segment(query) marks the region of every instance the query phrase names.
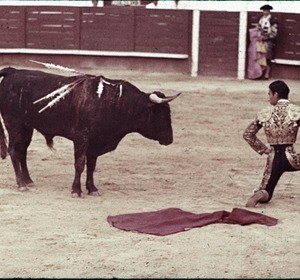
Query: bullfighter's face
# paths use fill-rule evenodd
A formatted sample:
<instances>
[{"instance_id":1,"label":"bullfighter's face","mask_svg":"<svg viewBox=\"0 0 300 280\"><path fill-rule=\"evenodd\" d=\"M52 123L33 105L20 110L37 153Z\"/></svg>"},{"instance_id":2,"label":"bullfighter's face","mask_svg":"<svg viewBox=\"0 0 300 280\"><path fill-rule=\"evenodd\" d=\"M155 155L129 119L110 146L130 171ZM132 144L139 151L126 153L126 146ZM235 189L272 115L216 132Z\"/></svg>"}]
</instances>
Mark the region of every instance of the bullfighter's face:
<instances>
[{"instance_id":1,"label":"bullfighter's face","mask_svg":"<svg viewBox=\"0 0 300 280\"><path fill-rule=\"evenodd\" d=\"M270 13L270 10L263 10L263 16L268 17L266 16L270 15L271 11Z\"/></svg>"},{"instance_id":2,"label":"bullfighter's face","mask_svg":"<svg viewBox=\"0 0 300 280\"><path fill-rule=\"evenodd\" d=\"M274 106L275 105L276 105L279 99L278 97L278 93L276 91L275 93L270 90L269 89L268 96L268 100L270 103L270 104Z\"/></svg>"}]
</instances>

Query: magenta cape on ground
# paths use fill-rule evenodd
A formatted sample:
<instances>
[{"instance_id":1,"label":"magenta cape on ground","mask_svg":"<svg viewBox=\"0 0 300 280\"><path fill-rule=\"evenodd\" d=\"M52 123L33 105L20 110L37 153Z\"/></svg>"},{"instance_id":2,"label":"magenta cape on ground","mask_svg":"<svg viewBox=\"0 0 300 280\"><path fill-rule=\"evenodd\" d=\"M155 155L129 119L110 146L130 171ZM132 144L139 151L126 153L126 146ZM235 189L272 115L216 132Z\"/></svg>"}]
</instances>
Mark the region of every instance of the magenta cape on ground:
<instances>
[{"instance_id":1,"label":"magenta cape on ground","mask_svg":"<svg viewBox=\"0 0 300 280\"><path fill-rule=\"evenodd\" d=\"M132 231L162 236L168 235L184 231L196 227L200 227L216 223L237 224L242 225L259 224L269 226L273 226L277 224L277 219L258 213L238 208L234 208L232 212L224 211L218 211L211 213L196 214L191 212L184 211L178 208L170 208L157 211L140 213L125 214L113 216L108 216L107 221L113 226L119 229L127 231Z\"/></svg>"}]
</instances>

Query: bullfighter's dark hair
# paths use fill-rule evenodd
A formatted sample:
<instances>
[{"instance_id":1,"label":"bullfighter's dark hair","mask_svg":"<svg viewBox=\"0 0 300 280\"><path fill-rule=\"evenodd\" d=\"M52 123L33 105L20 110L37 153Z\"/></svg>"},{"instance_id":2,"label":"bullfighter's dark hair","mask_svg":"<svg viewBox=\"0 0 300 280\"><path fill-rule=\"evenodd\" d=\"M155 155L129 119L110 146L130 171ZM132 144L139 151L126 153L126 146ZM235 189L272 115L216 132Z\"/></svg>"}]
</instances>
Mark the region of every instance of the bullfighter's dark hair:
<instances>
[{"instance_id":1,"label":"bullfighter's dark hair","mask_svg":"<svg viewBox=\"0 0 300 280\"><path fill-rule=\"evenodd\" d=\"M281 80L278 80L273 82L269 85L269 89L274 93L277 92L279 98L282 98L287 99L289 94L290 90L286 83L285 82Z\"/></svg>"}]
</instances>

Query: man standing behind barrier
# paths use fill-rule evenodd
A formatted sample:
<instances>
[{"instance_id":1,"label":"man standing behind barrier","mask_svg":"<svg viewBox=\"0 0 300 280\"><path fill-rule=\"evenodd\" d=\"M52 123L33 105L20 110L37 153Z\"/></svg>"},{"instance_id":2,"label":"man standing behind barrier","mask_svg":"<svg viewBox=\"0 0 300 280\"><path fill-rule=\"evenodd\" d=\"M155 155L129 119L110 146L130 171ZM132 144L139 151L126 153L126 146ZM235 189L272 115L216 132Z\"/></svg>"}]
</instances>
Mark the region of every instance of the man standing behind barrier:
<instances>
[{"instance_id":1,"label":"man standing behind barrier","mask_svg":"<svg viewBox=\"0 0 300 280\"><path fill-rule=\"evenodd\" d=\"M246 207L254 207L258 202L262 203L266 203L271 200L274 190L282 174L287 171L295 171L300 169L300 155L295 152L293 145L296 141L298 129L300 124L300 107L290 103L288 99L289 89L285 82L279 80L269 84L269 101L271 105L260 112L252 123L248 126L243 135L244 138L255 151L260 154L268 154L267 162L262 181L259 189L255 191L253 195L249 198L246 204ZM270 145L269 149L262 141L257 138L256 134L263 126L267 140Z\"/></svg>"},{"instance_id":2,"label":"man standing behind barrier","mask_svg":"<svg viewBox=\"0 0 300 280\"><path fill-rule=\"evenodd\" d=\"M264 5L259 9L263 11L263 14L260 18L258 24L258 28L260 32L261 36L258 40L263 42L267 51L267 64L266 68L264 72L264 78L269 80L271 68L271 61L274 57L274 53L277 35L278 33L278 23L277 19L272 16L270 11L274 8L273 7L269 5Z\"/></svg>"}]
</instances>

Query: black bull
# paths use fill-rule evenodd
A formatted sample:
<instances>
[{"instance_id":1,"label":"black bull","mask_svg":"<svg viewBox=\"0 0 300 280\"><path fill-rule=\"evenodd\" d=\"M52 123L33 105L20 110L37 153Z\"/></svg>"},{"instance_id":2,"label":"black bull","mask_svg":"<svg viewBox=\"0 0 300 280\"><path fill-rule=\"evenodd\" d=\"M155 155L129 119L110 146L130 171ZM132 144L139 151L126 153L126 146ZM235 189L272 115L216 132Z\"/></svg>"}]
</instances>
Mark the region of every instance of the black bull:
<instances>
[{"instance_id":1,"label":"black bull","mask_svg":"<svg viewBox=\"0 0 300 280\"><path fill-rule=\"evenodd\" d=\"M7 150L11 158L19 190L27 190L33 183L27 168L27 149L30 144L34 128L45 137L47 143L51 148L54 136L62 136L74 142L75 175L72 187L72 196L81 196L82 191L80 178L86 164L87 171L86 184L87 191L91 195L98 195L98 191L94 184L93 175L98 157L115 149L124 136L130 133L136 132L147 138L158 141L162 145L170 145L173 140L169 102L179 95L168 97L158 91L151 94L146 94L127 81L107 79L101 76L93 76L85 75L68 77L46 73L41 71L19 70L10 67L0 70L0 77L4 77L0 85L0 110L9 137L8 150L1 120L0 123L0 135L1 157L5 158ZM51 107L41 111L54 97L34 102L65 85L76 82L70 93ZM98 87L102 81L102 90Z\"/></svg>"}]
</instances>

